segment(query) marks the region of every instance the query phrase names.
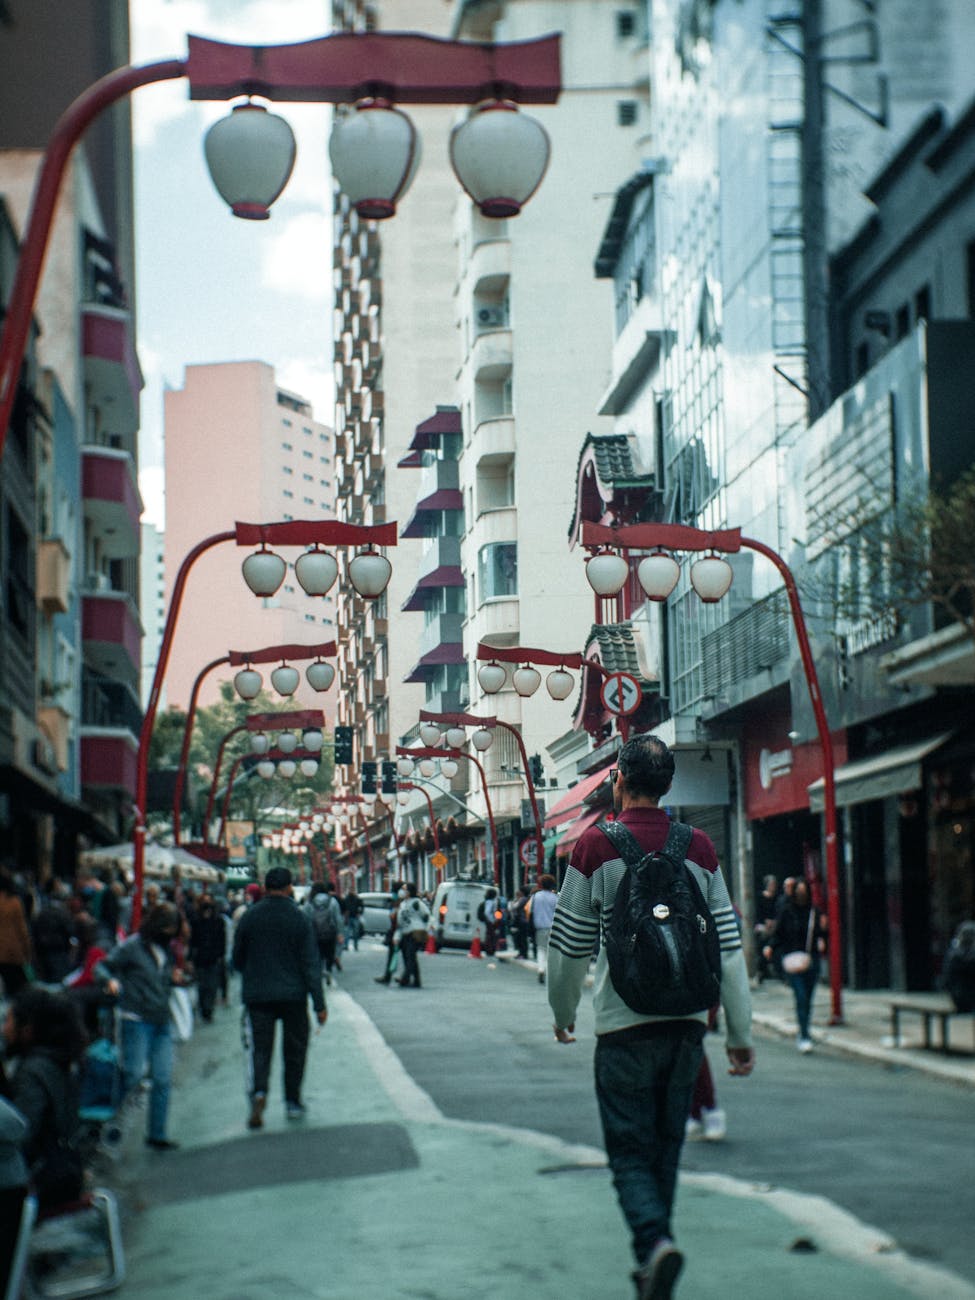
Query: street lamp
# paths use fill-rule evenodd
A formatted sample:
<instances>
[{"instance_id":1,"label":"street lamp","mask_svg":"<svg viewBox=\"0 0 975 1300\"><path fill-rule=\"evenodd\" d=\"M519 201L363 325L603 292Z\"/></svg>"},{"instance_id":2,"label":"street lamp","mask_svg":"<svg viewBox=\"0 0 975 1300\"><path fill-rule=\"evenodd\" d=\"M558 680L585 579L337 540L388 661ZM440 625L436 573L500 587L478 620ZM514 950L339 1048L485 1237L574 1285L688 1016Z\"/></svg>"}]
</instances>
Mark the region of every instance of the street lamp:
<instances>
[{"instance_id":1,"label":"street lamp","mask_svg":"<svg viewBox=\"0 0 975 1300\"><path fill-rule=\"evenodd\" d=\"M250 100L253 96L294 102L375 103L370 120L376 120L379 103L484 105L453 137L452 150L463 183L488 216L513 216L539 184L548 153L542 128L515 111L516 104L553 104L561 90L559 35L515 43L476 44L405 33L342 33L290 45L249 47L188 36L188 57L115 69L78 96L56 123L38 172L11 289L0 347L0 456L6 439L39 282L63 173L75 144L99 113L142 86L187 77L191 99L247 99L209 131L205 148L215 186L235 214L245 219L263 219L287 180L294 158L294 139L287 124ZM496 145L507 157L505 170L496 174L479 152ZM395 197L370 195L386 202L395 210ZM517 122L514 146L510 142L512 122ZM361 156L351 161L374 167ZM340 114L337 128L348 129Z\"/></svg>"},{"instance_id":2,"label":"street lamp","mask_svg":"<svg viewBox=\"0 0 975 1300\"><path fill-rule=\"evenodd\" d=\"M435 723L448 728L446 739L450 742L451 730L472 727L477 729L472 739L476 748L485 749L490 745L490 731L499 726L513 736L518 747L535 826L536 865L540 867L544 859L542 824L528 758L520 730L498 718L480 718L464 713L439 713L423 710L419 714L421 722ZM520 647L512 648L515 655L524 654ZM491 648L491 653L500 656L503 652Z\"/></svg>"},{"instance_id":3,"label":"street lamp","mask_svg":"<svg viewBox=\"0 0 975 1300\"><path fill-rule=\"evenodd\" d=\"M830 941L831 1024L842 1024L842 955L837 826L833 744L825 714L820 686L796 583L790 568L778 553L760 541L742 536L740 529L707 531L676 524L634 524L613 528L588 522L582 526L582 545L590 550L601 547L650 552L653 557L661 552L684 551L706 553L692 565L691 582L702 599L712 604L727 592L733 575L730 564L722 556L748 549L763 555L773 563L783 580L789 604L821 749L823 764L827 907ZM590 575L596 555L587 561L587 576L599 596L617 595L625 582L630 567L622 556L617 556L627 571L614 589L599 590ZM638 568L638 579L652 584L647 593L652 599L663 599L663 579L654 586L657 574L645 569L642 578Z\"/></svg>"},{"instance_id":4,"label":"street lamp","mask_svg":"<svg viewBox=\"0 0 975 1300\"><path fill-rule=\"evenodd\" d=\"M466 759L475 766L480 775L485 802L488 824L491 838L493 861L493 878L496 886L500 882L497 832L490 800L486 774L483 765L472 753L457 753L457 757ZM449 762L456 773L457 766L454 760L455 751L432 748L428 749L410 750L404 747L397 747L397 753L411 753L422 759L440 759L442 772ZM432 799L431 801L431 818L432 816Z\"/></svg>"},{"instance_id":5,"label":"street lamp","mask_svg":"<svg viewBox=\"0 0 975 1300\"><path fill-rule=\"evenodd\" d=\"M135 824L133 834L133 904L131 926L134 933L140 923L144 869L146 803L148 788L148 754L161 692L186 583L192 566L204 554L215 546L228 542L241 546L267 545L304 546L319 544L383 546L397 545L397 523L367 526L327 521L295 521L273 523L237 523L234 529L211 535L199 543L184 557L176 576L162 633L159 651L139 738L136 769Z\"/></svg>"}]
</instances>

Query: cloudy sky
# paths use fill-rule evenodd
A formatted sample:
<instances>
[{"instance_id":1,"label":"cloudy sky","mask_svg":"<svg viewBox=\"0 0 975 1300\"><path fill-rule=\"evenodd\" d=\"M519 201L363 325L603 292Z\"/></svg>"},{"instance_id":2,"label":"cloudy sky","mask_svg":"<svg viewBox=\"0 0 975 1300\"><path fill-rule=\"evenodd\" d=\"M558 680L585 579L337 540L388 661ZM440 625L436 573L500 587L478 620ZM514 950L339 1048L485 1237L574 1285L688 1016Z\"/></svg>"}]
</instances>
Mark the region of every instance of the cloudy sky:
<instances>
[{"instance_id":1,"label":"cloudy sky","mask_svg":"<svg viewBox=\"0 0 975 1300\"><path fill-rule=\"evenodd\" d=\"M233 218L211 184L202 155L206 127L229 111L225 103L190 103L185 80L137 89L133 96L137 240L138 346L146 384L143 390L140 481L147 521L163 526L163 390L182 386L185 364L257 359L273 364L282 385L312 400L317 418L331 424L333 399L331 348L331 185L327 169L328 105L284 105L281 110L295 132L299 148L292 179L265 223ZM185 56L187 33L240 43L284 43L315 38L328 32L328 0L139 0L131 6L133 63Z\"/></svg>"}]
</instances>

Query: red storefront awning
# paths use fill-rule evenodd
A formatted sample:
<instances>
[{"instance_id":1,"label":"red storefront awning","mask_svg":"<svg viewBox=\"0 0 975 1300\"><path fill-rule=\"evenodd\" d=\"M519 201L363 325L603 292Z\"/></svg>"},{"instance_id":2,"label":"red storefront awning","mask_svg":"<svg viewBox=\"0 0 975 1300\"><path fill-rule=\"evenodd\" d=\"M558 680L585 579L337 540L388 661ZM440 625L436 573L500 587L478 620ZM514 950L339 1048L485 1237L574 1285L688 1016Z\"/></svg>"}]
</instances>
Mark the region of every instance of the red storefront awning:
<instances>
[{"instance_id":1,"label":"red storefront awning","mask_svg":"<svg viewBox=\"0 0 975 1300\"><path fill-rule=\"evenodd\" d=\"M564 824L581 813L583 809L583 802L587 796L595 791L603 781L607 779L610 768L615 764L610 764L594 773L582 778L560 799L548 811L544 824L547 829Z\"/></svg>"}]
</instances>

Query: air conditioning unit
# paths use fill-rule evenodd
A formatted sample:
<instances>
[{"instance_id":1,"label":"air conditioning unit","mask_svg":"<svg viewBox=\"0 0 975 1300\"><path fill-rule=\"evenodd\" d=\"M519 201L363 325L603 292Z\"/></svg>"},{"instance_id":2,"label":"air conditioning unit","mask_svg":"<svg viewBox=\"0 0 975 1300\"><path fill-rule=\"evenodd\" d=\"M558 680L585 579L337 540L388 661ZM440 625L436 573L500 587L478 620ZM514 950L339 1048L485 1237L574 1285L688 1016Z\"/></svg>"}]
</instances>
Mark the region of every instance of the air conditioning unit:
<instances>
[{"instance_id":1,"label":"air conditioning unit","mask_svg":"<svg viewBox=\"0 0 975 1300\"><path fill-rule=\"evenodd\" d=\"M506 324L504 308L500 306L480 307L476 312L478 326L483 329L498 328L504 328Z\"/></svg>"}]
</instances>

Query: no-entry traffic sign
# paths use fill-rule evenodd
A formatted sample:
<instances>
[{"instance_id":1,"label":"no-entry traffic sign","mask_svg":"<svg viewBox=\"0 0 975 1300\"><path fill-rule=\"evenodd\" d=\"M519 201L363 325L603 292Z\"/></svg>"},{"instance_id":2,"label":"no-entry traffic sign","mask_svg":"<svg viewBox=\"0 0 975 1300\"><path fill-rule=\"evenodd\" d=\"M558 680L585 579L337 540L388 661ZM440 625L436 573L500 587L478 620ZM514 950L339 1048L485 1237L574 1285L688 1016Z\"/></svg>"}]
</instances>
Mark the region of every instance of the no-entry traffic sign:
<instances>
[{"instance_id":1,"label":"no-entry traffic sign","mask_svg":"<svg viewBox=\"0 0 975 1300\"><path fill-rule=\"evenodd\" d=\"M603 705L611 713L622 716L630 714L638 708L642 697L642 691L638 680L630 674L623 672L616 672L607 677L603 683L600 694Z\"/></svg>"},{"instance_id":2,"label":"no-entry traffic sign","mask_svg":"<svg viewBox=\"0 0 975 1300\"><path fill-rule=\"evenodd\" d=\"M532 838L522 842L519 848L519 854L522 864L527 867L537 867L538 863L538 843L536 839Z\"/></svg>"}]
</instances>

